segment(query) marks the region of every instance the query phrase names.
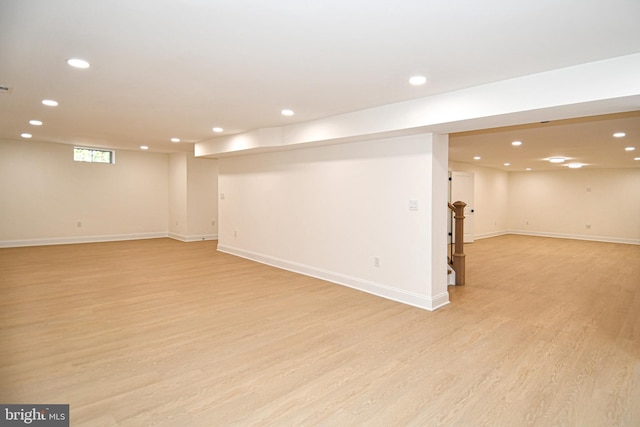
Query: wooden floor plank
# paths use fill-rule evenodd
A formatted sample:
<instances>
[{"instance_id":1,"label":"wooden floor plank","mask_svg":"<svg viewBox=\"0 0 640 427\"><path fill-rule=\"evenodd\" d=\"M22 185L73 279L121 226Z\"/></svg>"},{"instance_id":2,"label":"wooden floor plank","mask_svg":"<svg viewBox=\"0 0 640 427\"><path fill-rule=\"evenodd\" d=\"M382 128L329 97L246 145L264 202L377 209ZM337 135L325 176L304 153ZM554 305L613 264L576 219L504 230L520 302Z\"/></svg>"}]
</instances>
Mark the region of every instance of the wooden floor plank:
<instances>
[{"instance_id":1,"label":"wooden floor plank","mask_svg":"<svg viewBox=\"0 0 640 427\"><path fill-rule=\"evenodd\" d=\"M215 241L184 243L166 239L25 248L0 248L0 403L69 403L73 426L331 425L500 426L640 426L640 246L509 235L481 240L467 247L467 286L449 288L451 304L433 313L314 279L217 252Z\"/></svg>"}]
</instances>

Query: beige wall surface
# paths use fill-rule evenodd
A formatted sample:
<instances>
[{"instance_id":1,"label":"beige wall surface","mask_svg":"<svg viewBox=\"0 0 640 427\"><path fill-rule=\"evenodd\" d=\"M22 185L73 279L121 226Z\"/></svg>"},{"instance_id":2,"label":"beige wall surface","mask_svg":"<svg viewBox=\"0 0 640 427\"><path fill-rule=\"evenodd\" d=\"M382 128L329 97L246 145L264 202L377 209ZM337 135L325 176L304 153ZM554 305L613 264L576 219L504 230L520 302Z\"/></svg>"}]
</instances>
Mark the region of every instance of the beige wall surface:
<instances>
[{"instance_id":1,"label":"beige wall surface","mask_svg":"<svg viewBox=\"0 0 640 427\"><path fill-rule=\"evenodd\" d=\"M469 164L449 162L449 170L475 173L475 237L480 238L509 233L640 244L640 168L616 169L591 169L587 168L575 170L506 172Z\"/></svg>"},{"instance_id":2,"label":"beige wall surface","mask_svg":"<svg viewBox=\"0 0 640 427\"><path fill-rule=\"evenodd\" d=\"M445 304L448 300L446 285L446 148L447 140L436 141L431 134L226 158L219 159L220 225L219 246L221 250L347 285L390 298L429 308L434 294L441 294ZM442 243L432 234L435 171L443 175L436 202L442 215ZM437 166L437 156L444 156L444 167ZM417 210L408 209L410 200L415 200ZM442 150L433 150L434 143L444 145ZM432 262L432 258L442 259L442 263Z\"/></svg>"},{"instance_id":3,"label":"beige wall surface","mask_svg":"<svg viewBox=\"0 0 640 427\"><path fill-rule=\"evenodd\" d=\"M73 145L42 143L35 141L0 141L0 244L6 246L26 244L43 244L101 240L101 237L116 238L131 238L152 237L167 234L168 208L168 156L164 154L116 150L115 164L98 164L73 161Z\"/></svg>"},{"instance_id":4,"label":"beige wall surface","mask_svg":"<svg viewBox=\"0 0 640 427\"><path fill-rule=\"evenodd\" d=\"M475 238L491 237L496 235L505 234L508 230L508 201L509 173L495 169L461 163L449 162L449 171L469 172L474 174L474 200L475 204L474 221L474 232Z\"/></svg>"},{"instance_id":5,"label":"beige wall surface","mask_svg":"<svg viewBox=\"0 0 640 427\"><path fill-rule=\"evenodd\" d=\"M217 238L218 230L218 160L202 158L195 158L190 152L187 157L187 235L189 240L208 238Z\"/></svg>"},{"instance_id":6,"label":"beige wall surface","mask_svg":"<svg viewBox=\"0 0 640 427\"><path fill-rule=\"evenodd\" d=\"M509 230L515 233L531 234L640 244L640 168L618 169L585 169L571 170L528 172L513 172L509 174Z\"/></svg>"}]
</instances>

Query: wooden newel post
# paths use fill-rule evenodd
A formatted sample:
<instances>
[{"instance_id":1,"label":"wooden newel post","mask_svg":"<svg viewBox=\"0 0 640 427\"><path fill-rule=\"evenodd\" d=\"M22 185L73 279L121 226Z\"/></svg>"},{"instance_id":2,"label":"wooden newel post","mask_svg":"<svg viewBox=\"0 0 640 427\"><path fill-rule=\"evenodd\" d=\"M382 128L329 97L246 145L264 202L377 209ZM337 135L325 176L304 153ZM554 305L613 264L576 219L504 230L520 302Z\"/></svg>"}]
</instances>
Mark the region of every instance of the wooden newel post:
<instances>
[{"instance_id":1,"label":"wooden newel post","mask_svg":"<svg viewBox=\"0 0 640 427\"><path fill-rule=\"evenodd\" d=\"M467 204L461 201L456 201L453 205L455 209L454 213L455 225L455 241L454 252L452 261L455 272L456 285L465 285L465 259L466 255L464 253L464 209Z\"/></svg>"}]
</instances>

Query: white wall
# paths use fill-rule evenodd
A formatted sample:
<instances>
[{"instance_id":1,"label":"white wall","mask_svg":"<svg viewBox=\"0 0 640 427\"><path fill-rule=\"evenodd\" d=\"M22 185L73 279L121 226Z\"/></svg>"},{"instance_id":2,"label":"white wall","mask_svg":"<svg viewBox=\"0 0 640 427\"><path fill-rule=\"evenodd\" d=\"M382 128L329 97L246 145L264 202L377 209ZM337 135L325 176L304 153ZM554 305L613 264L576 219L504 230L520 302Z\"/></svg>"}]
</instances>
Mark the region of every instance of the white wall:
<instances>
[{"instance_id":1,"label":"white wall","mask_svg":"<svg viewBox=\"0 0 640 427\"><path fill-rule=\"evenodd\" d=\"M206 159L196 158L190 152L187 156L187 240L216 239L218 234L218 161L213 159Z\"/></svg>"},{"instance_id":2,"label":"white wall","mask_svg":"<svg viewBox=\"0 0 640 427\"><path fill-rule=\"evenodd\" d=\"M509 173L509 230L514 233L541 235L640 244L640 168L628 169L593 169L586 168L577 170L515 172Z\"/></svg>"},{"instance_id":3,"label":"white wall","mask_svg":"<svg viewBox=\"0 0 640 427\"><path fill-rule=\"evenodd\" d=\"M509 225L508 219L509 181L509 173L504 171L469 164L449 162L449 171L470 172L474 174L474 199L475 204L474 209L474 234L475 238L481 238L495 236L507 233Z\"/></svg>"},{"instance_id":4,"label":"white wall","mask_svg":"<svg viewBox=\"0 0 640 427\"><path fill-rule=\"evenodd\" d=\"M430 309L449 303L446 288L446 137L440 140L429 133L415 136L225 158L219 159L219 190L221 197L219 208L219 250L339 283L410 304ZM434 236L433 223L443 223L442 235ZM409 211L409 200L417 200L419 211ZM376 256L381 264L378 268L373 264ZM434 185L442 187L441 191L431 191ZM434 257L443 262L431 262ZM441 208L434 209L434 201Z\"/></svg>"},{"instance_id":5,"label":"white wall","mask_svg":"<svg viewBox=\"0 0 640 427\"><path fill-rule=\"evenodd\" d=\"M31 141L0 141L0 245L7 246L153 237L166 234L168 216L167 155L117 150L114 165L73 162L73 146L69 145Z\"/></svg>"},{"instance_id":6,"label":"white wall","mask_svg":"<svg viewBox=\"0 0 640 427\"><path fill-rule=\"evenodd\" d=\"M169 198L169 219L168 221L169 235L182 240L186 239L187 229L187 153L181 152L179 153L173 153L169 155L169 174L168 178Z\"/></svg>"},{"instance_id":7,"label":"white wall","mask_svg":"<svg viewBox=\"0 0 640 427\"><path fill-rule=\"evenodd\" d=\"M218 226L217 221L217 177L218 171L217 160L196 158L192 153L181 152L169 154L169 236L182 241L190 241L216 239Z\"/></svg>"}]
</instances>

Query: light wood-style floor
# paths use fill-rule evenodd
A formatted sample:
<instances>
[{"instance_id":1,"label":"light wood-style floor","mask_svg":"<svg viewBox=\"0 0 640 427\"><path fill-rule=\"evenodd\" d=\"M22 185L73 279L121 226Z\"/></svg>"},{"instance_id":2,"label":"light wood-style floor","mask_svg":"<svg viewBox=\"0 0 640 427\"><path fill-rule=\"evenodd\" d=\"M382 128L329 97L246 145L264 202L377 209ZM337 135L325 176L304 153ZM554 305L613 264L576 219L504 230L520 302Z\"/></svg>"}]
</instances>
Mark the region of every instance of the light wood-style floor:
<instances>
[{"instance_id":1,"label":"light wood-style floor","mask_svg":"<svg viewBox=\"0 0 640 427\"><path fill-rule=\"evenodd\" d=\"M167 239L26 248L0 249L0 403L69 403L72 426L225 426L230 425L433 426L640 426L640 246L504 235L467 245L467 286L450 288L451 304L433 313L217 252L215 241L184 243Z\"/></svg>"}]
</instances>

